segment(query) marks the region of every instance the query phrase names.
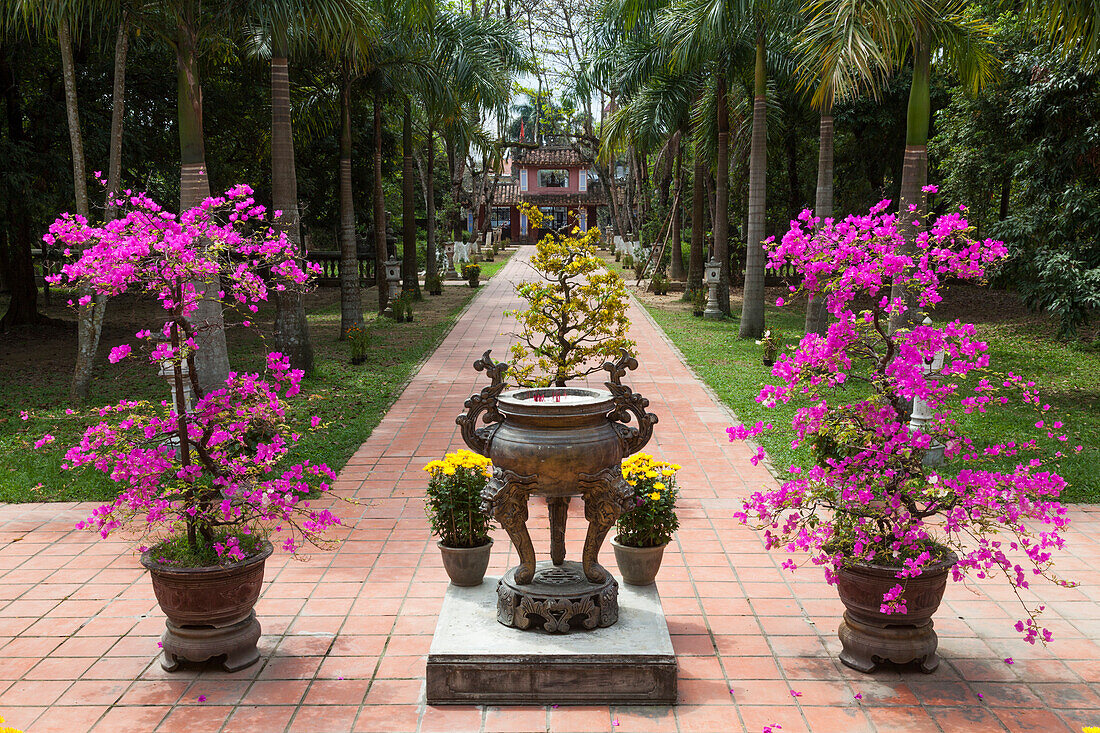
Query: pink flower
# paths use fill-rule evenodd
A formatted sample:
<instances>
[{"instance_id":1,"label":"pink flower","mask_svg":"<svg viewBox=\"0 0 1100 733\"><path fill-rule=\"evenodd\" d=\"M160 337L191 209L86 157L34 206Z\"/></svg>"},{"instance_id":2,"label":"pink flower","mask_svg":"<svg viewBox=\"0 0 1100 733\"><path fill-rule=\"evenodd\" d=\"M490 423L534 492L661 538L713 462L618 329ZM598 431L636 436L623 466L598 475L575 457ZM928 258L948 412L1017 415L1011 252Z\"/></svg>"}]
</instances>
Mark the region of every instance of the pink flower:
<instances>
[{"instance_id":1,"label":"pink flower","mask_svg":"<svg viewBox=\"0 0 1100 733\"><path fill-rule=\"evenodd\" d=\"M112 348L107 359L111 363L116 363L127 357L131 352L131 346L123 344Z\"/></svg>"}]
</instances>

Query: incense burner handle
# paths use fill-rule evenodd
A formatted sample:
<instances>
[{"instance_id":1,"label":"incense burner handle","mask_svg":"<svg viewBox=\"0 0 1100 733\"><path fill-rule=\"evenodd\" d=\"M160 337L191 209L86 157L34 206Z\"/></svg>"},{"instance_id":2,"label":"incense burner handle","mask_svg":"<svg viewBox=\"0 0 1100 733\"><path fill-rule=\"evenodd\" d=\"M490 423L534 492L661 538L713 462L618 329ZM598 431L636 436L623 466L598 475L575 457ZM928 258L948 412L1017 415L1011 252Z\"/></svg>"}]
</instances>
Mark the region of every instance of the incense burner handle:
<instances>
[{"instance_id":1,"label":"incense burner handle","mask_svg":"<svg viewBox=\"0 0 1100 733\"><path fill-rule=\"evenodd\" d=\"M622 384L621 379L630 370L636 369L638 365L637 360L624 349L616 362L605 362L602 368L610 373L610 380L604 384L614 397L616 408L607 417L614 422L623 450L623 458L642 449L651 439L654 425L658 424L658 415L646 411L650 401L639 394L633 392L630 387ZM633 413L637 423L637 428L626 425Z\"/></svg>"},{"instance_id":2,"label":"incense burner handle","mask_svg":"<svg viewBox=\"0 0 1100 733\"><path fill-rule=\"evenodd\" d=\"M462 437L467 446L476 453L488 457L489 444L493 434L504 418L497 408L497 398L505 386L503 378L510 366L506 363L491 360L491 350L487 350L482 357L474 362L473 366L476 371L486 371L491 381L490 385L482 389L480 393L473 395L464 402L466 412L456 417L456 422L460 427ZM482 421L488 425L477 429L477 417L485 412Z\"/></svg>"}]
</instances>

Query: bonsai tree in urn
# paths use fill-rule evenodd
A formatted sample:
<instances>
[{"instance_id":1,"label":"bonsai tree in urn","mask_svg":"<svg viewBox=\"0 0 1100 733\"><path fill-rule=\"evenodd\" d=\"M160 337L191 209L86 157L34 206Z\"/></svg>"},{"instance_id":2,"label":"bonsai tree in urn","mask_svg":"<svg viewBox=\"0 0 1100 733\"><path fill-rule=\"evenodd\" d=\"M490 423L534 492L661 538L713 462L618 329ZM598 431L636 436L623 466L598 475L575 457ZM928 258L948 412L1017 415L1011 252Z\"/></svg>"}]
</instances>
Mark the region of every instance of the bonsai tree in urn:
<instances>
[{"instance_id":1,"label":"bonsai tree in urn","mask_svg":"<svg viewBox=\"0 0 1100 733\"><path fill-rule=\"evenodd\" d=\"M181 658L196 661L226 654L225 668L237 670L259 659L255 646L260 630L252 608L260 593L264 561L271 552L270 534L283 535L282 549L294 553L305 543L324 544L324 531L340 521L323 503L310 500L314 490L326 491L335 474L325 465L287 457L302 432L318 428L319 418L296 430L285 401L298 393L302 374L280 353L267 354L262 373L231 373L223 386L205 393L195 375L195 352L203 348L210 326L191 319L206 292L205 283L220 275L224 289L219 298L242 309L241 325L247 327L270 288L262 273L270 273L276 289L306 285L310 270L299 265L293 244L271 226L245 186L238 186L176 216L143 195L130 195L119 202L126 215L98 228L77 215L62 215L44 239L49 246L82 247L82 255L51 280L108 296L134 291L161 301L164 321L135 335L148 346L148 363L169 379L171 401L126 400L94 411L97 419L67 452L63 468L100 470L119 484L119 494L77 525L107 536L123 531L140 537L143 564L147 567L169 624L163 640L165 668L174 669ZM115 362L131 357L130 345L113 347L108 360Z\"/></svg>"},{"instance_id":2,"label":"bonsai tree in urn","mask_svg":"<svg viewBox=\"0 0 1100 733\"><path fill-rule=\"evenodd\" d=\"M941 299L947 278L978 279L1006 253L1002 242L974 240L960 211L930 219L916 238L916 255L906 254L902 225L885 200L865 215L834 221L803 212L780 242L765 242L772 268L793 263L804 275L800 294L823 299L834 319L824 336L808 332L792 354L780 354L772 371L778 383L764 387L756 400L767 406L794 401L799 407L793 418L794 446L809 444L817 461L811 468L788 467L781 487L753 493L736 516L763 531L767 548L788 551L822 567L847 608L841 628L842 662L862 671L872 671L880 661L918 661L927 673L937 668L936 639L931 620L949 577L1003 578L1018 595L1037 575L1065 584L1052 574L1052 552L1062 546L1067 512L1056 500L1066 482L1051 468L1066 449L1068 437L1040 400L1035 383L1018 374L992 372L987 344L979 339L975 325L957 322L936 325L929 317L913 328L890 331L890 318L906 314L905 299L889 297L892 282L916 294L920 309L931 310ZM1005 437L1001 443L984 445L964 433L961 416L1005 409L1035 410L1034 435ZM1037 624L1041 607L1027 609L1015 626L1028 642L1050 639L1050 632ZM729 428L730 439L747 440L772 427L763 423ZM792 556L783 566L794 570L799 562ZM766 457L759 447L754 464Z\"/></svg>"},{"instance_id":3,"label":"bonsai tree in urn","mask_svg":"<svg viewBox=\"0 0 1100 733\"><path fill-rule=\"evenodd\" d=\"M518 342L511 347L512 363L509 374L520 384L526 386L566 386L567 382L598 372L606 361L613 361L622 351L633 352L636 344L627 337L629 322L626 315L628 298L624 282L618 274L606 269L594 250L599 242L599 229L592 228L582 233L575 227L570 235L547 234L538 242L531 264L540 279L524 281L515 286L516 293L527 302L527 309L510 312L519 322ZM535 229L542 227L544 214L536 207L524 203L521 209Z\"/></svg>"}]
</instances>

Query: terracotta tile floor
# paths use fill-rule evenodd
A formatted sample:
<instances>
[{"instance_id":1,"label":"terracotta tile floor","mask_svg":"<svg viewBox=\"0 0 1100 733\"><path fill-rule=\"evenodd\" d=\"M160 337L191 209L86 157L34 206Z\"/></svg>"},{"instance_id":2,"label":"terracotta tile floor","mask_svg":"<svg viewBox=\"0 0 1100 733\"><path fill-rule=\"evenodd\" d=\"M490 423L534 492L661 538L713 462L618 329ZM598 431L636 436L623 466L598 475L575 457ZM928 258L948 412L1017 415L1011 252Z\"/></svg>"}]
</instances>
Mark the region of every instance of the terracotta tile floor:
<instances>
[{"instance_id":1,"label":"terracotta tile floor","mask_svg":"<svg viewBox=\"0 0 1100 733\"><path fill-rule=\"evenodd\" d=\"M1077 731L1100 720L1100 509L1077 506L1062 569L1082 586L1041 592L1057 639L1048 649L1018 642L1009 622L1018 612L1002 589L951 585L937 619L944 663L932 677L891 668L866 677L836 663L839 606L834 592L815 572L784 573L756 536L730 517L739 497L773 479L748 463L749 449L726 442L724 431L733 418L692 375L639 307L631 309L641 368L627 379L662 418L648 451L683 465L682 530L668 552L658 581L680 665L681 701L677 707L426 707L423 690L425 656L447 582L422 515L423 463L461 445L454 421L464 400L487 383L470 365L487 347L504 359L511 329L503 311L515 305L508 282L525 276L526 250L490 281L340 476L337 489L363 504L340 507L347 521L342 547L298 563L276 555L268 562L268 581L258 609L263 624L262 663L232 675L205 668L166 674L155 660L163 621L131 546L71 528L91 509L87 504L0 506L0 716L33 733L95 731L308 731L425 731L638 731L758 731L777 722L783 731ZM492 572L500 572L516 559L498 532ZM570 555L578 554L583 524L578 514L569 531ZM546 525L533 532L541 552L549 545Z\"/></svg>"}]
</instances>

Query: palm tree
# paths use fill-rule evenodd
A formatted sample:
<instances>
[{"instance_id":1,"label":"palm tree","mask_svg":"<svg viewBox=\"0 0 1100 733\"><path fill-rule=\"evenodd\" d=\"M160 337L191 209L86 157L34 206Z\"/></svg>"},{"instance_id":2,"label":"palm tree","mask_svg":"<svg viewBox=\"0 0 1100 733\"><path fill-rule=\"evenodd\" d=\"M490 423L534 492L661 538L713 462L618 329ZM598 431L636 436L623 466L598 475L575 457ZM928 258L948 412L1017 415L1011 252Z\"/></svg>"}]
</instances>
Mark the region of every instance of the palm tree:
<instances>
[{"instance_id":1,"label":"palm tree","mask_svg":"<svg viewBox=\"0 0 1100 733\"><path fill-rule=\"evenodd\" d=\"M119 190L121 167L122 121L126 61L129 31L129 22L126 4L120 0L68 0L64 2L47 2L43 0L14 0L0 11L0 27L20 23L48 35L56 34L60 51L67 123L70 140L76 213L88 219L91 215L87 184L86 164L76 88L76 71L73 55L73 30L94 26L96 30L104 30L116 20L114 77L112 95L112 110L108 162L108 185L105 203L105 218L108 222L115 217L117 208L113 202L115 193ZM88 397L92 375L108 298L89 289L82 292L78 306L77 323L78 345L70 391L71 398L80 402Z\"/></svg>"},{"instance_id":2,"label":"palm tree","mask_svg":"<svg viewBox=\"0 0 1100 733\"><path fill-rule=\"evenodd\" d=\"M1083 66L1093 68L1100 64L1100 5L1094 0L1027 0L1025 4L1031 17L1039 23L1044 33L1060 46L1067 56L1074 56L1080 59Z\"/></svg>"},{"instance_id":3,"label":"palm tree","mask_svg":"<svg viewBox=\"0 0 1100 733\"><path fill-rule=\"evenodd\" d=\"M300 218L290 104L289 59L292 43L302 47L327 44L337 40L347 28L362 19L357 12L357 5L351 0L256 0L242 10L243 16L266 43L271 69L272 137L272 202L275 210L281 212L277 222L297 248L301 248ZM313 353L301 290L290 283L281 283L285 289L274 291L276 308L274 338L276 350L288 356L292 367L310 373L313 369Z\"/></svg>"},{"instance_id":4,"label":"palm tree","mask_svg":"<svg viewBox=\"0 0 1100 733\"><path fill-rule=\"evenodd\" d=\"M709 60L717 61L717 167L714 223L715 255L721 263L722 273L718 289L719 308L729 314L729 284L730 280L728 200L729 192L729 125L728 76L733 68L752 59L754 100L750 160L746 271L740 337L757 337L763 334L764 272L764 255L762 247L765 219L766 153L766 125L769 41L790 25L796 8L793 0L681 0L670 7L662 17L663 32L681 63L697 66Z\"/></svg>"},{"instance_id":5,"label":"palm tree","mask_svg":"<svg viewBox=\"0 0 1100 733\"><path fill-rule=\"evenodd\" d=\"M833 216L834 138L833 104L837 101L853 97L864 91L877 94L890 64L885 52L874 39L866 24L862 22L837 23L837 16L819 6L807 8L807 23L800 33L798 51L801 58L797 71L799 88L812 90L811 104L820 112L818 170L814 213L823 220ZM823 299L808 297L804 332L825 335L826 313Z\"/></svg>"},{"instance_id":6,"label":"palm tree","mask_svg":"<svg viewBox=\"0 0 1100 733\"><path fill-rule=\"evenodd\" d=\"M504 20L448 11L438 14L432 29L433 48L430 63L437 73L417 92L424 109L426 148L426 164L423 178L427 212L427 273L437 275L436 232L436 210L434 198L435 134L445 129L453 140L462 141L460 155L464 158L470 142L481 134L478 118L486 110L500 111L511 99L511 84L516 72L524 68L527 62L514 24Z\"/></svg>"},{"instance_id":7,"label":"palm tree","mask_svg":"<svg viewBox=\"0 0 1100 733\"><path fill-rule=\"evenodd\" d=\"M930 80L933 56L948 63L961 83L972 92L977 92L994 77L996 60L992 48L991 30L985 22L969 11L967 0L886 0L882 2L843 0L818 0L810 10L811 15L837 27L846 28L875 44L893 58L893 64L899 67L911 61L913 70L907 112L906 141L899 200L899 211L910 254L915 252L916 230L914 212L923 212L926 207L925 187L928 169L927 144L930 121ZM906 292L900 281L892 287L891 298L905 298L907 312L892 315L890 327L896 329L914 322L918 317L915 292Z\"/></svg>"}]
</instances>

